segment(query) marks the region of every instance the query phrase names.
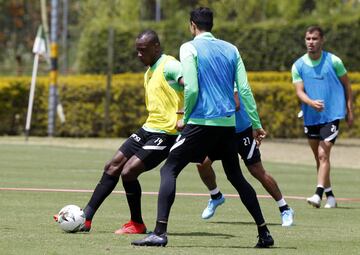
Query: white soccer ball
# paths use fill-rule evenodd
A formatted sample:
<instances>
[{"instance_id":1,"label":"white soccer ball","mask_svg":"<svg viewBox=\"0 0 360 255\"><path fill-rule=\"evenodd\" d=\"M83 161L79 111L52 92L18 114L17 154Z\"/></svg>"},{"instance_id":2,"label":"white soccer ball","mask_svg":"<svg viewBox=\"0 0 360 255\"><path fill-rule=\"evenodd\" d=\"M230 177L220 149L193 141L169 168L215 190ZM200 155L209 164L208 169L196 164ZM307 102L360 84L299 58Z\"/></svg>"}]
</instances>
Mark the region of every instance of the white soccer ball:
<instances>
[{"instance_id":1,"label":"white soccer ball","mask_svg":"<svg viewBox=\"0 0 360 255\"><path fill-rule=\"evenodd\" d=\"M58 214L58 218L57 221L59 224L60 228L66 232L73 233L77 232L82 227L85 222L85 215L81 208L75 205L68 205L64 207L63 207Z\"/></svg>"}]
</instances>

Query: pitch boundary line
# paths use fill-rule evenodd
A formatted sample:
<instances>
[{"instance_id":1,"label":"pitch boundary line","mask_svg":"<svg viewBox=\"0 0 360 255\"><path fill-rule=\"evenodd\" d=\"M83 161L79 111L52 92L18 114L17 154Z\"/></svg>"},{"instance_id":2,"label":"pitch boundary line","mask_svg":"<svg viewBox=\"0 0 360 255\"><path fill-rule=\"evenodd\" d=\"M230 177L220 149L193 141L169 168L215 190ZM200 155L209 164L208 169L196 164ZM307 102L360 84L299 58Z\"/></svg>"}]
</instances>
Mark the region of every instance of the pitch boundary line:
<instances>
[{"instance_id":1,"label":"pitch boundary line","mask_svg":"<svg viewBox=\"0 0 360 255\"><path fill-rule=\"evenodd\" d=\"M93 191L94 190L78 189L61 189L39 188L12 188L0 187L0 191L20 191L41 192L59 192L80 193L92 193ZM206 197L210 195L206 193L191 193L177 192L176 195L181 196L197 196ZM360 202L360 198L341 198L337 197L335 198L339 201ZM306 198L307 197L297 196L284 196L285 199L301 200L305 200ZM257 195L258 198L272 199L273 198L269 195ZM142 194L147 195L158 195L158 192L142 192ZM224 194L225 197L238 197L238 195L236 194ZM126 191L113 191L112 193L116 194L120 194L124 195Z\"/></svg>"}]
</instances>

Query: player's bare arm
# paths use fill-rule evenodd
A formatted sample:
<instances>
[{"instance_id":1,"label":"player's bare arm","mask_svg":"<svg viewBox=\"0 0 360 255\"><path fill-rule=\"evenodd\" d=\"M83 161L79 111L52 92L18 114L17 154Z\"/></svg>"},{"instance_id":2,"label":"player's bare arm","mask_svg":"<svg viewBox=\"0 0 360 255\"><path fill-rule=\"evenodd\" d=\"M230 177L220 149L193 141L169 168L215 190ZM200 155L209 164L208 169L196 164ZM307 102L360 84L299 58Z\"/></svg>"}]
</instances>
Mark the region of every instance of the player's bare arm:
<instances>
[{"instance_id":1,"label":"player's bare arm","mask_svg":"<svg viewBox=\"0 0 360 255\"><path fill-rule=\"evenodd\" d=\"M297 82L296 84L295 82L296 93L299 98L303 103L307 104L313 108L317 111L320 112L324 110L324 104L323 100L319 99L315 99L315 100L310 99L306 93L305 94L304 86L303 82Z\"/></svg>"},{"instance_id":2,"label":"player's bare arm","mask_svg":"<svg viewBox=\"0 0 360 255\"><path fill-rule=\"evenodd\" d=\"M340 77L339 78L344 87L345 95L346 99L346 103L347 113L346 119L348 126L352 126L354 120L353 109L353 99L351 86L350 81L347 74L344 75Z\"/></svg>"}]
</instances>

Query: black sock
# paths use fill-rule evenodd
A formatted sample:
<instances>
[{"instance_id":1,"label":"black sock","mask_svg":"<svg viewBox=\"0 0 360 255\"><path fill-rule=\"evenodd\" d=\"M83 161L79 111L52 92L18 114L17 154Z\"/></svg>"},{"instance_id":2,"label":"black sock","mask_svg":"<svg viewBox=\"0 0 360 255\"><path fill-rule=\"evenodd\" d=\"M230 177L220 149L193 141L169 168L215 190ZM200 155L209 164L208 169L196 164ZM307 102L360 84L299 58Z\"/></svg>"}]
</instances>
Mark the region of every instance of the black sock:
<instances>
[{"instance_id":1,"label":"black sock","mask_svg":"<svg viewBox=\"0 0 360 255\"><path fill-rule=\"evenodd\" d=\"M220 191L216 194L215 195L211 195L211 199L216 200L221 198L222 194Z\"/></svg>"},{"instance_id":2,"label":"black sock","mask_svg":"<svg viewBox=\"0 0 360 255\"><path fill-rule=\"evenodd\" d=\"M119 177L108 175L108 174L104 172L101 179L97 185L94 191L90 200L87 205L84 209L84 211L87 220L92 220L93 217L97 210L109 194L113 191L116 186L119 179Z\"/></svg>"},{"instance_id":3,"label":"black sock","mask_svg":"<svg viewBox=\"0 0 360 255\"><path fill-rule=\"evenodd\" d=\"M327 198L328 197L330 196L335 197L332 191L332 190L325 192Z\"/></svg>"},{"instance_id":4,"label":"black sock","mask_svg":"<svg viewBox=\"0 0 360 255\"><path fill-rule=\"evenodd\" d=\"M128 203L131 215L131 220L132 220L137 223L143 223L141 208L141 194L142 192L140 184L138 180L133 181L127 182L123 181L123 186L125 190Z\"/></svg>"},{"instance_id":5,"label":"black sock","mask_svg":"<svg viewBox=\"0 0 360 255\"><path fill-rule=\"evenodd\" d=\"M321 200L324 192L324 188L322 187L317 187L315 194L319 195L319 196Z\"/></svg>"},{"instance_id":6,"label":"black sock","mask_svg":"<svg viewBox=\"0 0 360 255\"><path fill-rule=\"evenodd\" d=\"M156 235L160 235L164 233L166 233L167 229L167 223L163 222L156 221L156 225L154 231L154 232Z\"/></svg>"},{"instance_id":7,"label":"black sock","mask_svg":"<svg viewBox=\"0 0 360 255\"><path fill-rule=\"evenodd\" d=\"M266 236L266 233L270 233L270 231L268 229L266 224L262 224L264 225L258 226L257 225L258 231L259 236Z\"/></svg>"},{"instance_id":8,"label":"black sock","mask_svg":"<svg viewBox=\"0 0 360 255\"><path fill-rule=\"evenodd\" d=\"M86 220L92 220L92 219L96 212L94 209L89 206L89 203L83 210L84 213L86 217Z\"/></svg>"},{"instance_id":9,"label":"black sock","mask_svg":"<svg viewBox=\"0 0 360 255\"><path fill-rule=\"evenodd\" d=\"M285 211L285 210L289 210L290 209L288 205L286 203L286 205L279 207L279 209L281 213Z\"/></svg>"}]
</instances>

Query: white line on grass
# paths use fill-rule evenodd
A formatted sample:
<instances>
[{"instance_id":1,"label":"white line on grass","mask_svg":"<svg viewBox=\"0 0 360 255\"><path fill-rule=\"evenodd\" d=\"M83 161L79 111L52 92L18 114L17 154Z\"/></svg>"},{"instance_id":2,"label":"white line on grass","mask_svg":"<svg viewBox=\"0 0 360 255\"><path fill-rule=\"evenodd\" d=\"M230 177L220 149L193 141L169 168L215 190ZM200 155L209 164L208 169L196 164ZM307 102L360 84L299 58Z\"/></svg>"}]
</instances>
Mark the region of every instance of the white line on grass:
<instances>
[{"instance_id":1,"label":"white line on grass","mask_svg":"<svg viewBox=\"0 0 360 255\"><path fill-rule=\"evenodd\" d=\"M93 191L94 190L78 189L60 189L38 188L12 188L0 187L0 191L22 191L43 192L61 192L82 193L92 193ZM209 196L209 194L201 193L186 193L178 192L180 193L176 193L176 195L183 196ZM335 198L339 201L360 202L360 198L337 198L339 197ZM305 200L306 198L307 197L297 196L285 196L283 197L287 199L300 200ZM142 192L142 194L147 195L158 195L158 192ZM268 199L273 198L269 195L257 195L258 198L263 198ZM238 195L236 194L224 194L224 196L229 197L238 197ZM114 191L111 193L120 194L125 194L125 192L123 191Z\"/></svg>"}]
</instances>

